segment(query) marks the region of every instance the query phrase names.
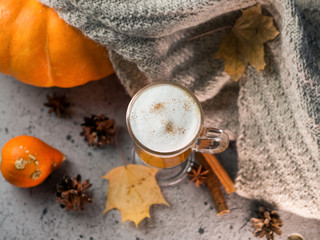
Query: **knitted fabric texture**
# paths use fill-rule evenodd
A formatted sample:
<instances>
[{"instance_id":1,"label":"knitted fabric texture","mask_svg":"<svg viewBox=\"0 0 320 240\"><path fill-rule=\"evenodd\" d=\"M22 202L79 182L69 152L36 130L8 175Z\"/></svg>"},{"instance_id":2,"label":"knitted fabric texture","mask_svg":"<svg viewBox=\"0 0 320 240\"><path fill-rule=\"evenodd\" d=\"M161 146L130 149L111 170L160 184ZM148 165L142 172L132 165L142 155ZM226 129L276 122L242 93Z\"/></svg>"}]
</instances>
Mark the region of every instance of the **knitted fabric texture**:
<instances>
[{"instance_id":1,"label":"knitted fabric texture","mask_svg":"<svg viewBox=\"0 0 320 240\"><path fill-rule=\"evenodd\" d=\"M232 0L226 1L214 0L58 0L40 0L45 4L56 9L64 20L82 31L85 35L107 47L115 70L129 94L133 95L140 88L150 82L169 81L180 83L193 91L202 103L205 111L207 125L225 129L232 140L237 140L237 147L239 162L236 184L238 194L250 198L263 199L277 204L281 209L292 211L305 217L320 218L320 160L319 156L320 136L320 97L319 93L320 77L320 12L316 10L301 11L296 8L294 0ZM223 62L214 58L222 38L229 30L224 30L193 40L191 38L205 32L227 26L232 26L241 14L240 10L252 6L257 3L261 3L265 14L272 15L281 34L274 40L265 45L265 58L267 65L265 71L257 72L249 66L239 83L233 83L225 72Z\"/></svg>"}]
</instances>

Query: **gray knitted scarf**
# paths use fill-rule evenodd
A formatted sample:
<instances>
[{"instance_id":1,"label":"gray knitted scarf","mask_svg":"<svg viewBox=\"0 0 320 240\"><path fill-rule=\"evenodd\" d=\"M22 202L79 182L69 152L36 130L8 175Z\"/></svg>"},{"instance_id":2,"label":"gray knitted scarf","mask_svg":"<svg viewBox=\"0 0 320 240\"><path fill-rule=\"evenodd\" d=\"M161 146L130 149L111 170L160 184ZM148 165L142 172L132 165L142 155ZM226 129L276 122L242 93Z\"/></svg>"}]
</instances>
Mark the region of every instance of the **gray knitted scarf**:
<instances>
[{"instance_id":1,"label":"gray knitted scarf","mask_svg":"<svg viewBox=\"0 0 320 240\"><path fill-rule=\"evenodd\" d=\"M293 0L110 0L39 0L45 4L54 8L65 21L79 29L90 38L109 48L109 56L116 72L121 81L131 95L147 83L162 80L177 82L184 85L193 91L202 103L206 114L206 124L225 129L232 140L237 140L237 148L239 161L236 185L238 194L250 198L263 199L277 204L281 209L292 211L305 217L320 218L320 159L319 155L320 135L320 11L314 10L298 11ZM265 71L257 72L249 66L239 83L233 83L224 71L223 63L213 57L227 31L221 31L193 40L189 39L210 30L232 25L241 14L239 10L253 5L261 2L264 12L273 16L277 27L281 33L276 39L265 45L265 57L267 64Z\"/></svg>"}]
</instances>

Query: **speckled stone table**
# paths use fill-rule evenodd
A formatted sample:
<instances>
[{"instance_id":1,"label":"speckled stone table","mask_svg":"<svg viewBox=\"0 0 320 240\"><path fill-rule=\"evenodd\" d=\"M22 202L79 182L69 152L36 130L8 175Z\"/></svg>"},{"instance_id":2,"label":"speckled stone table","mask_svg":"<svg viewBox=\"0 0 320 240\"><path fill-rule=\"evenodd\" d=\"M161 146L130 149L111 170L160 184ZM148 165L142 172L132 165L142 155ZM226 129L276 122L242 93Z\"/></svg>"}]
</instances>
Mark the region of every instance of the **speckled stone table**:
<instances>
[{"instance_id":1,"label":"speckled stone table","mask_svg":"<svg viewBox=\"0 0 320 240\"><path fill-rule=\"evenodd\" d=\"M116 120L118 129L118 137L119 143L130 163L130 150L131 142L125 126L125 110L130 99L115 76L70 89L40 88L26 85L8 76L0 75L0 148L12 137L23 134L36 136L63 152L67 157L67 161L43 183L36 187L28 189L16 188L8 183L0 175L0 240L27 239L38 240L74 240L78 239L95 240L101 239L106 240L148 240L212 239L235 240L254 239L249 221L251 201L240 197L235 194L227 195L226 199L231 212L225 216L217 217L210 194L206 188L197 188L186 180L176 186L163 188L163 194L171 206L155 205L151 208L151 219L144 219L137 229L132 222L121 223L120 211L114 210L103 216L108 186L108 182L100 177L111 169L122 164L121 158L113 145L100 149L90 148L80 135L83 117L102 113ZM55 187L64 174L73 175L82 174L83 179L90 179L94 196L92 204L87 204L83 212L67 212L56 203L55 196ZM306 240L315 240L320 239L320 221L305 219L287 212L280 212L285 224L283 228L283 236L276 239L287 239L288 234L298 232L305 236ZM43 104L46 100L46 95L54 93L65 94L72 103L72 117L60 118L49 114ZM237 169L237 160L235 144L231 144L228 150L218 156L229 173L234 179Z\"/></svg>"}]
</instances>

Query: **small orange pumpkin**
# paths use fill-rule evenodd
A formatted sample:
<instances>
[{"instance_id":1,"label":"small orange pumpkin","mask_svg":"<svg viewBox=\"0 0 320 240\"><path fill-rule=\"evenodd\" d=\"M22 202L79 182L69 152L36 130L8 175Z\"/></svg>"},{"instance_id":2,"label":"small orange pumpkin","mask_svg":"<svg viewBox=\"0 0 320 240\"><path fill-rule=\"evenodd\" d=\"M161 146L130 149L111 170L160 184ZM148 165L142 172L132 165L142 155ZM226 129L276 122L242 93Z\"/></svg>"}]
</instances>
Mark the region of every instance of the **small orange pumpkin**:
<instances>
[{"instance_id":1,"label":"small orange pumpkin","mask_svg":"<svg viewBox=\"0 0 320 240\"><path fill-rule=\"evenodd\" d=\"M1 172L4 178L10 183L18 187L26 188L35 186L41 183L50 175L52 171L58 168L65 159L65 156L61 152L35 137L22 135L24 136L18 136L13 138L6 143L2 150Z\"/></svg>"},{"instance_id":2,"label":"small orange pumpkin","mask_svg":"<svg viewBox=\"0 0 320 240\"><path fill-rule=\"evenodd\" d=\"M36 0L0 0L0 72L13 76L17 79L25 83L37 86L44 87L58 86L59 87L72 87L83 84L89 81L100 79L114 72L107 55L107 49L87 38L80 32L63 21L54 10L41 4Z\"/></svg>"}]
</instances>

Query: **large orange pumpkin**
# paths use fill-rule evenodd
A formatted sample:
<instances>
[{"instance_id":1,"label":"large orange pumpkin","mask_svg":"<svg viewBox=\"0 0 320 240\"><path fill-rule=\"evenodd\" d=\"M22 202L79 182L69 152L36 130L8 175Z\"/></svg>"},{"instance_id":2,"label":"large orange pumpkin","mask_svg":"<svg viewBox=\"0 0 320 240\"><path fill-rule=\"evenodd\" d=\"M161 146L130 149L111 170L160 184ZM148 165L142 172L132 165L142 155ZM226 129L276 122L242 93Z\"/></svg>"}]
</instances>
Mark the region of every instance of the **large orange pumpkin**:
<instances>
[{"instance_id":1,"label":"large orange pumpkin","mask_svg":"<svg viewBox=\"0 0 320 240\"><path fill-rule=\"evenodd\" d=\"M37 86L46 87L56 86L61 87L71 87L84 84L89 81L102 78L113 73L112 65L108 59L106 48L85 37L82 33L67 24L61 19L55 11L43 5L36 0L0 0L0 72L13 76L17 79L25 83Z\"/></svg>"}]
</instances>

